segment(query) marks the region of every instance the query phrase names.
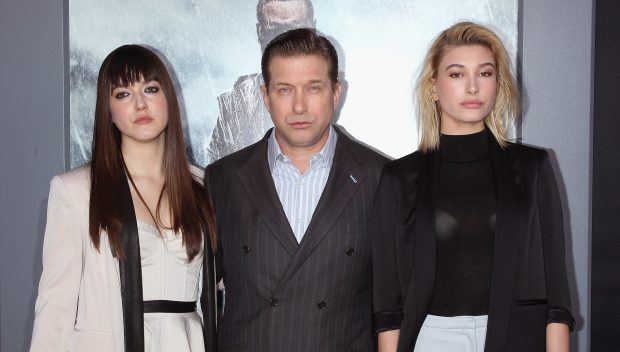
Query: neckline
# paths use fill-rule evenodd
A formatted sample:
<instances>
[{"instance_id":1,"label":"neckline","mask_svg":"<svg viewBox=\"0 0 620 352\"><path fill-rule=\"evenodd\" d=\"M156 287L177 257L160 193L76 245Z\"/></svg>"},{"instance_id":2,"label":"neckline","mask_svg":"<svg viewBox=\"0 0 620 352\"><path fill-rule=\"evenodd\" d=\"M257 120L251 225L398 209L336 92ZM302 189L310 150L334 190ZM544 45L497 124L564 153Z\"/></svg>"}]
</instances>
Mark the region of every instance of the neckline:
<instances>
[{"instance_id":1,"label":"neckline","mask_svg":"<svg viewBox=\"0 0 620 352\"><path fill-rule=\"evenodd\" d=\"M151 234L157 235L158 237L167 238L172 232L172 230L168 229L164 229L160 236L160 233L157 227L145 221L136 219L137 227L138 225L138 230L142 230L147 232Z\"/></svg>"},{"instance_id":2,"label":"neckline","mask_svg":"<svg viewBox=\"0 0 620 352\"><path fill-rule=\"evenodd\" d=\"M489 148L489 133L487 129L482 130L482 131L470 134L462 135L446 135L442 134L440 137L440 146L441 160L444 161L451 162L466 163L489 158L490 153Z\"/></svg>"}]
</instances>

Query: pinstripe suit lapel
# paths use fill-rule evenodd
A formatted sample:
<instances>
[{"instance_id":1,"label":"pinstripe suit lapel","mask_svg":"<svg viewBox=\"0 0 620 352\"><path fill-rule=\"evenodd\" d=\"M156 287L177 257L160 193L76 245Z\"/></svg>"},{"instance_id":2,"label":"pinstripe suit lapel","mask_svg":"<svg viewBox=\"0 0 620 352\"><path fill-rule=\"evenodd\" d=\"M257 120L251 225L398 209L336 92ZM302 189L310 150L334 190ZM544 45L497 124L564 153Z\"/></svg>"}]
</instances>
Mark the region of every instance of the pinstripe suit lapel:
<instances>
[{"instance_id":1,"label":"pinstripe suit lapel","mask_svg":"<svg viewBox=\"0 0 620 352\"><path fill-rule=\"evenodd\" d=\"M294 254L298 247L298 244L281 204L271 175L268 167L267 154L267 147L268 133L254 153L240 170L238 175L248 197L252 202L272 234L276 239L287 251L290 255Z\"/></svg>"},{"instance_id":2,"label":"pinstripe suit lapel","mask_svg":"<svg viewBox=\"0 0 620 352\"><path fill-rule=\"evenodd\" d=\"M327 234L351 199L365 175L366 171L362 166L363 160L349 147L350 139L339 132L332 168L326 185L307 229L297 251L291 260L278 286L279 289L291 277L295 274Z\"/></svg>"}]
</instances>

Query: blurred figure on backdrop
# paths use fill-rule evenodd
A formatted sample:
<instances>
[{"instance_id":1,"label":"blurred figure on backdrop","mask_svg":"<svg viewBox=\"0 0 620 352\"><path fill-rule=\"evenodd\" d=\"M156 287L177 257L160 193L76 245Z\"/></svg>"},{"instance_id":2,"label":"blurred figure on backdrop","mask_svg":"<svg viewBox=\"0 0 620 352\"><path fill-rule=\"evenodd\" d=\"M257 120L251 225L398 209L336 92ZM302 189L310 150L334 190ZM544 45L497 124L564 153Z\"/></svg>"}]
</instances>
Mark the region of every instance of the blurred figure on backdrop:
<instances>
[{"instance_id":1,"label":"blurred figure on backdrop","mask_svg":"<svg viewBox=\"0 0 620 352\"><path fill-rule=\"evenodd\" d=\"M208 155L211 162L251 144L262 138L269 128L273 127L270 116L262 101L260 93L260 87L263 83L263 77L261 73L254 73L239 77L235 83L232 91L224 93L217 97L220 111L208 148ZM310 0L259 0L256 11L258 23L256 25L258 40L263 51L268 43L278 35L292 29L299 28L314 28L316 24L314 17L314 10Z\"/></svg>"}]
</instances>

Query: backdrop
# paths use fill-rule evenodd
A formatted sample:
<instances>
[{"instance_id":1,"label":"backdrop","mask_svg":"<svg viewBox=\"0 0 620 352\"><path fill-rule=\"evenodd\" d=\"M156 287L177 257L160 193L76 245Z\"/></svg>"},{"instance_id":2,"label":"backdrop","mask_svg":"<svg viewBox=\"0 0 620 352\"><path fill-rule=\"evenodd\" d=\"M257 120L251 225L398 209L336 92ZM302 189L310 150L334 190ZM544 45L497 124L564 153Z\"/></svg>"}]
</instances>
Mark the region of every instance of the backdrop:
<instances>
[{"instance_id":1,"label":"backdrop","mask_svg":"<svg viewBox=\"0 0 620 352\"><path fill-rule=\"evenodd\" d=\"M339 53L340 73L346 88L345 98L337 120L352 136L392 157L400 157L416 149L418 139L412 98L412 87L423 57L432 39L442 30L460 20L472 20L489 26L500 35L515 59L517 44L517 0L368 0L260 1L193 0L173 1L71 0L69 4L70 76L70 147L71 167L79 166L90 158L96 79L99 66L107 54L120 45L132 43L144 44L158 50L168 63L176 82L184 116L191 161L200 166L258 140L271 124L259 98L261 45L283 30L301 26L314 26L333 41Z\"/></svg>"}]
</instances>

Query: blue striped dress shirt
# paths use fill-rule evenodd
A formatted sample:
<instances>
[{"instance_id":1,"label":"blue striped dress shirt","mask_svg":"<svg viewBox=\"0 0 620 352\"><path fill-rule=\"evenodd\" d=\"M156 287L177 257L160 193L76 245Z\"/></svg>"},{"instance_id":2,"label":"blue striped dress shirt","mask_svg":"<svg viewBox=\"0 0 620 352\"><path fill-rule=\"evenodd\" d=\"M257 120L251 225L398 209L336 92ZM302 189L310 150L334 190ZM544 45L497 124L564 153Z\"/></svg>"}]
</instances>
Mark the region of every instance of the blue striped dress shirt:
<instances>
[{"instance_id":1,"label":"blue striped dress shirt","mask_svg":"<svg viewBox=\"0 0 620 352\"><path fill-rule=\"evenodd\" d=\"M275 137L277 132L274 128L268 141L268 160L271 173L278 195L289 223L298 242L302 240L328 179L329 173L333 162L337 139L337 134L332 126L330 126L328 139L320 152L311 156L309 166L304 174L300 173L290 158L283 154Z\"/></svg>"}]
</instances>

